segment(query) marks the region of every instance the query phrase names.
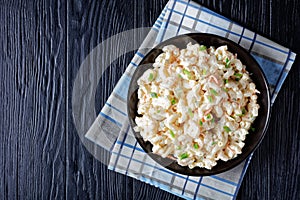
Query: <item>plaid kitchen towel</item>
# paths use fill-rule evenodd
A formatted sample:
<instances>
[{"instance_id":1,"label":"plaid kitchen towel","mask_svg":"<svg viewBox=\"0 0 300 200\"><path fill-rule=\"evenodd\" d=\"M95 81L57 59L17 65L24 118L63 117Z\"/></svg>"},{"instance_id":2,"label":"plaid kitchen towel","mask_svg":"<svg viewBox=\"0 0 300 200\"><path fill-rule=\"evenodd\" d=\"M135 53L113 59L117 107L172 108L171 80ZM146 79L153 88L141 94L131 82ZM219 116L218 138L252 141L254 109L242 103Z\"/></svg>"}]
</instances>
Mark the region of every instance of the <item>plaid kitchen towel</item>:
<instances>
[{"instance_id":1,"label":"plaid kitchen towel","mask_svg":"<svg viewBox=\"0 0 300 200\"><path fill-rule=\"evenodd\" d=\"M267 78L272 96L271 103L273 104L280 89L297 55L290 50L263 37L210 10L191 1L175 0L171 0L167 4L138 51L137 52L92 126L86 135L87 138L111 152L110 162L108 167L112 170L135 178L187 199L235 199L240 185L251 158L251 156L245 161L233 169L217 175L201 177L196 177L181 175L164 168L152 160L143 150L139 145L134 137L127 119L126 102L128 89L131 78L138 64L143 58L147 51L145 47L152 47L161 42L174 36L187 33L196 32L211 33L225 37L239 44L250 52L261 66ZM103 137L110 139L111 143L103 142Z\"/></svg>"}]
</instances>

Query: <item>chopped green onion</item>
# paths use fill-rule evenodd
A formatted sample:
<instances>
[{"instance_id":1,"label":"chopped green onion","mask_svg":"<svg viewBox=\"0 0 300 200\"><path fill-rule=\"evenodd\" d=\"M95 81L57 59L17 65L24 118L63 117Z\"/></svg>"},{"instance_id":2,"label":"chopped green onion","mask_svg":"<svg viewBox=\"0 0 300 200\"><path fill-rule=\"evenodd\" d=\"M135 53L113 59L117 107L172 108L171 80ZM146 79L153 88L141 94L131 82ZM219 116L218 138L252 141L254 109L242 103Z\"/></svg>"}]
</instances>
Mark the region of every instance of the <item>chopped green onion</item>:
<instances>
[{"instance_id":1,"label":"chopped green onion","mask_svg":"<svg viewBox=\"0 0 300 200\"><path fill-rule=\"evenodd\" d=\"M161 111L162 110L157 110L157 113L160 113Z\"/></svg>"},{"instance_id":2,"label":"chopped green onion","mask_svg":"<svg viewBox=\"0 0 300 200\"><path fill-rule=\"evenodd\" d=\"M224 84L228 83L228 79L224 79Z\"/></svg>"},{"instance_id":3,"label":"chopped green onion","mask_svg":"<svg viewBox=\"0 0 300 200\"><path fill-rule=\"evenodd\" d=\"M214 117L211 121L213 124L215 121Z\"/></svg>"},{"instance_id":4,"label":"chopped green onion","mask_svg":"<svg viewBox=\"0 0 300 200\"><path fill-rule=\"evenodd\" d=\"M176 104L176 99L174 97L171 101L172 106L173 105Z\"/></svg>"},{"instance_id":5,"label":"chopped green onion","mask_svg":"<svg viewBox=\"0 0 300 200\"><path fill-rule=\"evenodd\" d=\"M193 117L193 113L191 108L188 108L188 113L191 118Z\"/></svg>"},{"instance_id":6,"label":"chopped green onion","mask_svg":"<svg viewBox=\"0 0 300 200\"><path fill-rule=\"evenodd\" d=\"M211 145L214 145L218 143L214 141L214 143L213 141Z\"/></svg>"},{"instance_id":7,"label":"chopped green onion","mask_svg":"<svg viewBox=\"0 0 300 200\"><path fill-rule=\"evenodd\" d=\"M245 115L246 113L246 109L244 108L242 108L242 115Z\"/></svg>"},{"instance_id":8,"label":"chopped green onion","mask_svg":"<svg viewBox=\"0 0 300 200\"><path fill-rule=\"evenodd\" d=\"M225 67L228 68L230 67L230 61L227 57L226 60L226 62Z\"/></svg>"},{"instance_id":9,"label":"chopped green onion","mask_svg":"<svg viewBox=\"0 0 300 200\"><path fill-rule=\"evenodd\" d=\"M233 116L229 116L230 118L234 120L236 118Z\"/></svg>"},{"instance_id":10,"label":"chopped green onion","mask_svg":"<svg viewBox=\"0 0 300 200\"><path fill-rule=\"evenodd\" d=\"M180 155L180 160L187 158L188 158L189 154L188 156L188 153L184 153Z\"/></svg>"},{"instance_id":11,"label":"chopped green onion","mask_svg":"<svg viewBox=\"0 0 300 200\"><path fill-rule=\"evenodd\" d=\"M199 122L200 127L201 126L203 126L203 123L201 119Z\"/></svg>"},{"instance_id":12,"label":"chopped green onion","mask_svg":"<svg viewBox=\"0 0 300 200\"><path fill-rule=\"evenodd\" d=\"M157 93L153 92L151 94L152 99L153 98L158 98L158 97Z\"/></svg>"},{"instance_id":13,"label":"chopped green onion","mask_svg":"<svg viewBox=\"0 0 300 200\"><path fill-rule=\"evenodd\" d=\"M178 76L179 78L183 78L182 77L179 73Z\"/></svg>"},{"instance_id":14,"label":"chopped green onion","mask_svg":"<svg viewBox=\"0 0 300 200\"><path fill-rule=\"evenodd\" d=\"M204 45L200 45L199 50L202 51L206 50L208 48Z\"/></svg>"},{"instance_id":15,"label":"chopped green onion","mask_svg":"<svg viewBox=\"0 0 300 200\"><path fill-rule=\"evenodd\" d=\"M228 89L227 89L223 87L222 89L224 92L228 92Z\"/></svg>"},{"instance_id":16,"label":"chopped green onion","mask_svg":"<svg viewBox=\"0 0 300 200\"><path fill-rule=\"evenodd\" d=\"M227 126L223 126L223 128L227 133L231 131L231 129Z\"/></svg>"},{"instance_id":17,"label":"chopped green onion","mask_svg":"<svg viewBox=\"0 0 300 200\"><path fill-rule=\"evenodd\" d=\"M169 130L170 134L172 138L175 138L175 135L173 131L171 130Z\"/></svg>"},{"instance_id":18,"label":"chopped green onion","mask_svg":"<svg viewBox=\"0 0 300 200\"><path fill-rule=\"evenodd\" d=\"M234 73L235 78L236 76L235 80L238 81L240 80L243 75L244 74L238 73Z\"/></svg>"},{"instance_id":19,"label":"chopped green onion","mask_svg":"<svg viewBox=\"0 0 300 200\"><path fill-rule=\"evenodd\" d=\"M239 78L240 78L244 75L243 74L239 73L234 73L234 77L235 76Z\"/></svg>"},{"instance_id":20,"label":"chopped green onion","mask_svg":"<svg viewBox=\"0 0 300 200\"><path fill-rule=\"evenodd\" d=\"M186 76L187 74L187 76L190 80L191 76L191 72L185 69L183 69L183 72Z\"/></svg>"},{"instance_id":21,"label":"chopped green onion","mask_svg":"<svg viewBox=\"0 0 300 200\"><path fill-rule=\"evenodd\" d=\"M152 81L154 78L153 73L150 73L148 79L148 81Z\"/></svg>"},{"instance_id":22,"label":"chopped green onion","mask_svg":"<svg viewBox=\"0 0 300 200\"><path fill-rule=\"evenodd\" d=\"M211 119L211 114L208 114L206 115L207 119Z\"/></svg>"},{"instance_id":23,"label":"chopped green onion","mask_svg":"<svg viewBox=\"0 0 300 200\"><path fill-rule=\"evenodd\" d=\"M205 69L203 69L202 74L205 75L207 74L207 70Z\"/></svg>"},{"instance_id":24,"label":"chopped green onion","mask_svg":"<svg viewBox=\"0 0 300 200\"><path fill-rule=\"evenodd\" d=\"M187 75L190 75L190 71L189 71L185 69L183 69L183 73Z\"/></svg>"},{"instance_id":25,"label":"chopped green onion","mask_svg":"<svg viewBox=\"0 0 300 200\"><path fill-rule=\"evenodd\" d=\"M253 133L255 130L255 128L254 127L250 127L250 129Z\"/></svg>"},{"instance_id":26,"label":"chopped green onion","mask_svg":"<svg viewBox=\"0 0 300 200\"><path fill-rule=\"evenodd\" d=\"M210 89L211 94L215 95L216 97L218 95L217 91L213 89Z\"/></svg>"},{"instance_id":27,"label":"chopped green onion","mask_svg":"<svg viewBox=\"0 0 300 200\"><path fill-rule=\"evenodd\" d=\"M213 100L212 96L209 96L207 97L210 103L214 102L213 101Z\"/></svg>"},{"instance_id":28,"label":"chopped green onion","mask_svg":"<svg viewBox=\"0 0 300 200\"><path fill-rule=\"evenodd\" d=\"M200 148L199 147L198 143L194 143L194 148L196 149Z\"/></svg>"},{"instance_id":29,"label":"chopped green onion","mask_svg":"<svg viewBox=\"0 0 300 200\"><path fill-rule=\"evenodd\" d=\"M177 146L176 149L179 150L181 149L181 146Z\"/></svg>"},{"instance_id":30,"label":"chopped green onion","mask_svg":"<svg viewBox=\"0 0 300 200\"><path fill-rule=\"evenodd\" d=\"M237 114L235 115L240 117L245 115L246 113L246 109L244 108L242 108L242 113L241 114Z\"/></svg>"}]
</instances>

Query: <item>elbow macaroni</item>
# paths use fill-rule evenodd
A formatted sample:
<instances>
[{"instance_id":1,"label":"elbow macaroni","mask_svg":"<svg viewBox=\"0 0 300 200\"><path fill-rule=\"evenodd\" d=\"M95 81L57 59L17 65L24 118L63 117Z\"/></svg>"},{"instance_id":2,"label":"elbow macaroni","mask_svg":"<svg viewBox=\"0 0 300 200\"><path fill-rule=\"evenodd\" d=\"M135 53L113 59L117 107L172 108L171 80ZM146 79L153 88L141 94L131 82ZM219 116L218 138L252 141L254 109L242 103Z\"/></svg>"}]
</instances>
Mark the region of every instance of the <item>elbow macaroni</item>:
<instances>
[{"instance_id":1,"label":"elbow macaroni","mask_svg":"<svg viewBox=\"0 0 300 200\"><path fill-rule=\"evenodd\" d=\"M186 49L179 50L176 46L172 45L165 46L162 53L156 59L152 69L148 69L140 78L138 81L139 88L138 93L138 113L142 117L136 117L135 121L137 125L134 130L139 131L144 140L152 143L153 147L152 151L164 157L171 157L177 160L178 164L184 166L191 168L198 167L210 169L217 164L218 160L227 161L234 158L241 153L246 136L249 132L252 123L258 115L257 92L256 87L250 78L246 68L237 57L227 50L227 46L222 46L216 49L213 47L207 48L202 45L189 43Z\"/></svg>"}]
</instances>

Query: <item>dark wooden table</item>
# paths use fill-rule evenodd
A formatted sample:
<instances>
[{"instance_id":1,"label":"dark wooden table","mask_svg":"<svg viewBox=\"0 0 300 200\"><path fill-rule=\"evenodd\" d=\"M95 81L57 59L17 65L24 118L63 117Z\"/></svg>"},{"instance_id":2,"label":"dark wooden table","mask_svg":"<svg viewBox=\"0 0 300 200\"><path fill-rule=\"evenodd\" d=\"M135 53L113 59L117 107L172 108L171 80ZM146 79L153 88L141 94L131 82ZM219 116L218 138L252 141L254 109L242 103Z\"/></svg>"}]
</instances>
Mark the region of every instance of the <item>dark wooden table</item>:
<instances>
[{"instance_id":1,"label":"dark wooden table","mask_svg":"<svg viewBox=\"0 0 300 200\"><path fill-rule=\"evenodd\" d=\"M168 0L113 0L92 1L86 0L62 1L58 0L22 1L0 1L0 74L1 78L0 91L0 199L179 199L177 197L154 187L128 177L109 171L107 167L93 157L80 141L73 122L71 102L72 86L80 65L93 48L109 37L126 30L141 27L148 27L152 25ZM270 124L266 136L254 155L239 192L238 199L300 199L299 165L300 161L300 63L298 57L282 88L274 105ZM203 0L198 2L275 41L290 48L296 53L300 54L300 0L272 0L250 1L229 0L225 1L211 0ZM116 60L105 73L106 81L99 90L101 98L97 102L95 110L99 111L133 56L133 51Z\"/></svg>"}]
</instances>

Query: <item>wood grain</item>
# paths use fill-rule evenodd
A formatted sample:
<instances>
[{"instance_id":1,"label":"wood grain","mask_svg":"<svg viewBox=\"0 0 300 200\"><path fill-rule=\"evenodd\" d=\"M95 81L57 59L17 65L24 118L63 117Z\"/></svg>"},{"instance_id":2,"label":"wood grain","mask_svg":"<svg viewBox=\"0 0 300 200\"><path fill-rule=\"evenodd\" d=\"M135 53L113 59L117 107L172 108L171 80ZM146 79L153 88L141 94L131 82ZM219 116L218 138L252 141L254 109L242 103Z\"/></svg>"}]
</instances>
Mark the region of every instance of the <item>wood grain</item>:
<instances>
[{"instance_id":1,"label":"wood grain","mask_svg":"<svg viewBox=\"0 0 300 200\"><path fill-rule=\"evenodd\" d=\"M51 2L46 1L42 2L10 2L6 4L1 3L0 10L1 24L0 37L2 48L0 49L1 81L0 91L1 95L1 121L0 149L1 153L0 164L1 168L0 181L0 199L36 199L64 197L65 193L64 187L65 183L65 103L64 86L65 36L64 17L62 20L62 9L60 1Z\"/></svg>"},{"instance_id":2,"label":"wood grain","mask_svg":"<svg viewBox=\"0 0 300 200\"><path fill-rule=\"evenodd\" d=\"M72 118L71 98L73 82L81 64L90 51L100 43L111 36L126 30L135 28L152 26L168 0L136 1L109 0L95 1L90 0L60 1L12 1L4 2L0 0L0 45L0 75L1 79L0 90L0 124L1 128L0 141L0 199L181 199L176 196L134 179L108 170L106 166L94 158L86 149L79 139ZM245 176L238 195L238 199L300 199L299 169L300 165L300 126L300 62L298 57L280 92L274 105L270 124L265 138L255 153ZM300 2L296 0L265 0L261 1L215 0L197 0L203 5L247 27L300 53ZM97 112L102 107L133 56L133 52L129 52L113 62L100 81L96 97L97 103L95 108Z\"/></svg>"},{"instance_id":3,"label":"wood grain","mask_svg":"<svg viewBox=\"0 0 300 200\"><path fill-rule=\"evenodd\" d=\"M126 30L134 28L133 23L134 19L133 14L134 9L133 4L128 4L124 1L102 1L101 3L94 1L89 1L83 2L78 1L72 2L68 5L68 28L69 32L68 45L69 52L68 59L69 72L69 81L68 94L71 99L72 85L80 65L93 48L102 41L113 35ZM70 134L67 137L67 158L68 164L66 188L67 195L67 199L85 198L90 199L132 199L133 193L133 180L125 176L110 172L105 165L94 159L82 144L77 136L76 130L73 123L68 124ZM126 67L125 61L129 63L133 53L126 58L126 54L112 64L100 81L98 88L99 95L98 102L95 109L99 111L104 104ZM72 122L71 115L68 115L70 122ZM71 108L69 105L69 112L71 113Z\"/></svg>"}]
</instances>

